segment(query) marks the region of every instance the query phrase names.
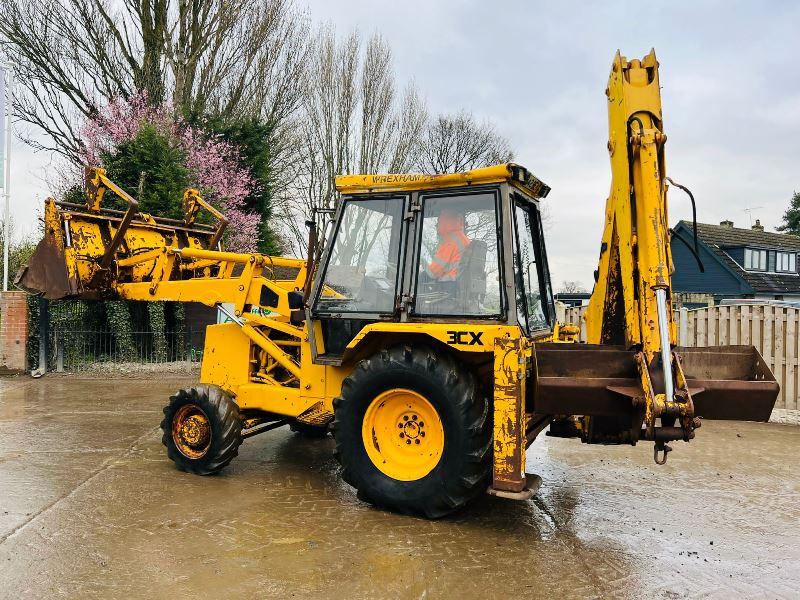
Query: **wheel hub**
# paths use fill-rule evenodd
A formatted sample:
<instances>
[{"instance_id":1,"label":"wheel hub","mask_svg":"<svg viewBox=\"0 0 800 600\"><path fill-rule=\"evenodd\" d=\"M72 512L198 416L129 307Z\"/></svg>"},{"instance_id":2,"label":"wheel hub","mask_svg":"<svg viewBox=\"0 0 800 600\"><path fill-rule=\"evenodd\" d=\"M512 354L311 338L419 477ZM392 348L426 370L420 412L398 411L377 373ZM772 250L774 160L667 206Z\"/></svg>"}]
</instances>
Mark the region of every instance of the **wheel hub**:
<instances>
[{"instance_id":1,"label":"wheel hub","mask_svg":"<svg viewBox=\"0 0 800 600\"><path fill-rule=\"evenodd\" d=\"M442 422L435 408L426 398L414 391L403 389L393 389L381 394L372 401L365 414L362 430L363 442L368 455L375 466L383 473L395 479L409 481L420 479L430 473L440 460L444 449L444 435Z\"/></svg>"},{"instance_id":2,"label":"wheel hub","mask_svg":"<svg viewBox=\"0 0 800 600\"><path fill-rule=\"evenodd\" d=\"M208 450L210 446L211 436L210 422L207 416L197 405L189 404L180 408L173 419L172 434L175 444L179 451L189 458L201 458Z\"/></svg>"},{"instance_id":3,"label":"wheel hub","mask_svg":"<svg viewBox=\"0 0 800 600\"><path fill-rule=\"evenodd\" d=\"M410 414L404 414L402 418L398 423L398 428L402 430L399 436L401 439L405 437L407 445L413 442L417 444L421 444L421 438L425 438L424 421L419 421L419 415L413 412Z\"/></svg>"},{"instance_id":4,"label":"wheel hub","mask_svg":"<svg viewBox=\"0 0 800 600\"><path fill-rule=\"evenodd\" d=\"M188 445L194 448L201 447L206 444L210 435L210 430L208 422L201 415L193 415L185 420L181 427L181 435Z\"/></svg>"}]
</instances>

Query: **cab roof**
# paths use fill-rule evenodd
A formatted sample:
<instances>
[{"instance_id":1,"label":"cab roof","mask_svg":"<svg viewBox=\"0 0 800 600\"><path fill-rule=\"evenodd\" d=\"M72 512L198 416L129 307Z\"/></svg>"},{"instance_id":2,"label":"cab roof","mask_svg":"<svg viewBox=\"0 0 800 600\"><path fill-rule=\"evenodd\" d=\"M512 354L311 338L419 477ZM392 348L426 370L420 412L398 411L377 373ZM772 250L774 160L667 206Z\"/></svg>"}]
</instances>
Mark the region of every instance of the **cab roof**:
<instances>
[{"instance_id":1,"label":"cab roof","mask_svg":"<svg viewBox=\"0 0 800 600\"><path fill-rule=\"evenodd\" d=\"M551 189L522 166L514 163L506 163L457 173L437 174L385 174L363 175L344 175L336 177L335 184L337 191L343 194L365 194L389 192L401 192L439 189L506 182L520 189L534 198L545 198Z\"/></svg>"}]
</instances>

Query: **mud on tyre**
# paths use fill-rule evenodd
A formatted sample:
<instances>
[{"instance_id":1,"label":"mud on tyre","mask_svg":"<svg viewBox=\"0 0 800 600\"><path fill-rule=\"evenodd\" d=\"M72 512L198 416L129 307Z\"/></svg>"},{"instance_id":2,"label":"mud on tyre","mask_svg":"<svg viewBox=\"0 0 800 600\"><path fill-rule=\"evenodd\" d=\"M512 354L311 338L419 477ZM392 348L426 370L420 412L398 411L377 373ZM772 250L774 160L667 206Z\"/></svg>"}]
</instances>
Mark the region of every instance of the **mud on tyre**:
<instances>
[{"instance_id":1,"label":"mud on tyre","mask_svg":"<svg viewBox=\"0 0 800 600\"><path fill-rule=\"evenodd\" d=\"M359 498L379 506L407 514L438 518L461 508L488 488L491 464L491 423L488 397L472 373L449 356L425 346L394 346L360 362L343 383L340 397L334 400L335 417L333 424L337 458L341 464L343 479L358 490Z\"/></svg>"},{"instance_id":2,"label":"mud on tyre","mask_svg":"<svg viewBox=\"0 0 800 600\"><path fill-rule=\"evenodd\" d=\"M181 470L200 475L206 475L216 473L226 466L238 453L243 425L237 404L219 387L211 385L200 385L180 390L171 399L163 411L165 416L161 424L163 433L162 442L166 448L168 456Z\"/></svg>"}]
</instances>

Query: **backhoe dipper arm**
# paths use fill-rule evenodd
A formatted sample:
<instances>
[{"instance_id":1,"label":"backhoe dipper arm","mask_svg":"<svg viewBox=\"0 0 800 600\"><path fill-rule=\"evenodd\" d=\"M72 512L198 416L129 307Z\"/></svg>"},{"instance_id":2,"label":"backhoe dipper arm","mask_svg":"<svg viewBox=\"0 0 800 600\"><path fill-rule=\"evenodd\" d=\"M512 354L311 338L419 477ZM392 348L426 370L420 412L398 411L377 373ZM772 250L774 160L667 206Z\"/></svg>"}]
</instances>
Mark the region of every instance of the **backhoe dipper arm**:
<instances>
[{"instance_id":1,"label":"backhoe dipper arm","mask_svg":"<svg viewBox=\"0 0 800 600\"><path fill-rule=\"evenodd\" d=\"M658 69L655 53L653 49L644 59L628 60L617 51L606 91L609 116L609 151L612 170L611 190L606 203L605 222L595 286L586 312L587 340L590 344L617 344L638 352L636 360L644 398L630 400L643 403L645 438L656 440L656 452L669 450L665 442L676 437L689 440L699 422L694 417L694 407L679 362L673 359L672 348L676 341L676 329L671 308L671 274L673 270L667 212L664 147L666 141L663 126ZM661 418L663 426L656 430L656 418ZM670 426L677 420L681 422L678 430Z\"/></svg>"},{"instance_id":2,"label":"backhoe dipper arm","mask_svg":"<svg viewBox=\"0 0 800 600\"><path fill-rule=\"evenodd\" d=\"M657 291L661 289L668 302L671 295L670 273L672 269L667 216L664 150L666 139L663 129L657 59L653 50L641 60L628 61L617 52L606 92L609 109L609 136L608 147L612 170L611 191L606 203L605 222L595 287L586 313L588 343L620 344L643 351L649 363L662 347L659 326ZM666 331L669 345L675 343L675 329L671 311L666 311Z\"/></svg>"}]
</instances>

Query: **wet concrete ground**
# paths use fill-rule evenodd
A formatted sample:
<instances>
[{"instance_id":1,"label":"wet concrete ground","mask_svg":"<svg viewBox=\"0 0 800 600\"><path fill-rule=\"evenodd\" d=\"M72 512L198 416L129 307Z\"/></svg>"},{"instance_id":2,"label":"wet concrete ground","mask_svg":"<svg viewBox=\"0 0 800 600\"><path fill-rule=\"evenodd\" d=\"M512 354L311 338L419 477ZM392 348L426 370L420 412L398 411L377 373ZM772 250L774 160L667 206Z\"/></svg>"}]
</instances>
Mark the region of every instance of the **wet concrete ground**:
<instances>
[{"instance_id":1,"label":"wet concrete ground","mask_svg":"<svg viewBox=\"0 0 800 600\"><path fill-rule=\"evenodd\" d=\"M528 450L529 469L545 478L539 497L525 504L486 497L453 518L432 522L383 513L359 502L352 490L338 479L331 440L308 441L280 429L246 441L235 461L221 475L204 478L181 473L165 458L158 428L163 403L182 381L46 379L0 379L0 597L141 598L193 597L430 598L565 597L625 597L629 598L734 597L795 598L800 594L800 427L772 424L706 422L692 445L678 444L665 467L654 466L650 447L589 447L573 440L541 438Z\"/></svg>"}]
</instances>

